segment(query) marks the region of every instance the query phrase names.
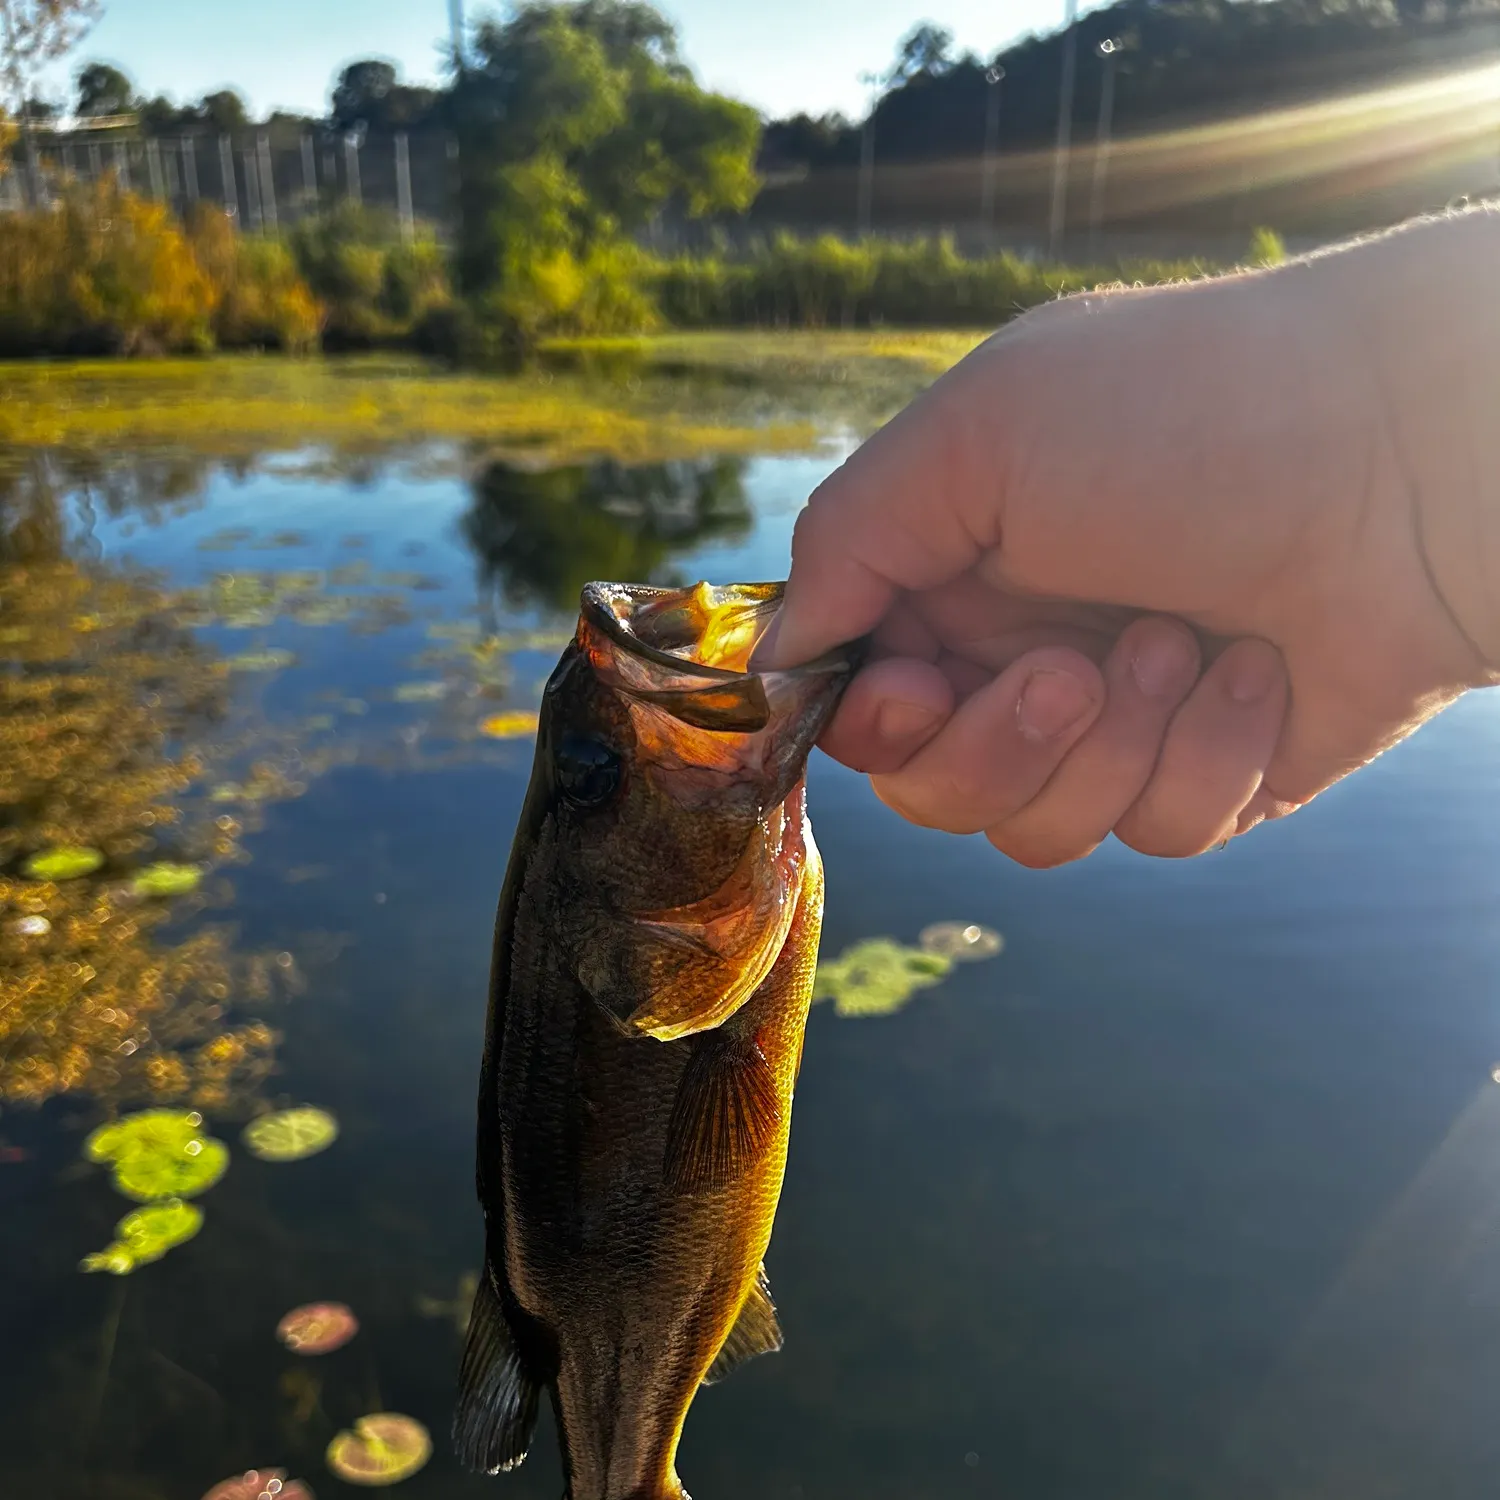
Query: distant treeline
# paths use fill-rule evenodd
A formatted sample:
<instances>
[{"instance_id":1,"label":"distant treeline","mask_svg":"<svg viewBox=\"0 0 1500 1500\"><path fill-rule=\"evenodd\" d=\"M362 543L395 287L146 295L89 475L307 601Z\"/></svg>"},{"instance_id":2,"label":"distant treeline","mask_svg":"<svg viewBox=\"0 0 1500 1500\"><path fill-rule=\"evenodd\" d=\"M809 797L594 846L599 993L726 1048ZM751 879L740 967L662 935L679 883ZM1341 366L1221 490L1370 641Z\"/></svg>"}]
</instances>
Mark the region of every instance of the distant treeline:
<instances>
[{"instance_id":1,"label":"distant treeline","mask_svg":"<svg viewBox=\"0 0 1500 1500\"><path fill-rule=\"evenodd\" d=\"M403 241L392 218L348 204L301 222L283 237L240 235L222 210L205 202L182 223L163 203L122 190L109 181L74 185L50 207L6 215L0 237L0 356L192 353L241 348L299 351L399 347L466 360L497 353L491 325L455 293L445 252L431 238ZM845 244L830 237L804 241L781 234L744 256L661 259L621 245L596 260L579 296L534 328L535 337L635 333L658 327L990 326L1063 293L1125 278L1139 282L1177 280L1213 269L1200 262L1149 262L1097 268L1038 265L1004 254L966 260L945 240ZM1282 253L1274 237L1262 234L1245 257L1267 262Z\"/></svg>"},{"instance_id":2,"label":"distant treeline","mask_svg":"<svg viewBox=\"0 0 1500 1500\"><path fill-rule=\"evenodd\" d=\"M1246 113L1291 101L1379 83L1426 67L1475 64L1500 51L1500 0L1122 0L1083 15L1071 29L1076 58L1074 139L1093 138L1106 58L1099 45L1111 42L1115 75L1114 132L1128 134L1187 120ZM1066 31L1028 37L988 58L954 54L948 32L923 24L905 37L871 117L878 154L885 161L976 156L984 147L988 92L998 87L999 144L1002 151L1045 145L1056 133ZM860 159L862 122L801 114L766 125L760 153L762 168L853 166Z\"/></svg>"}]
</instances>

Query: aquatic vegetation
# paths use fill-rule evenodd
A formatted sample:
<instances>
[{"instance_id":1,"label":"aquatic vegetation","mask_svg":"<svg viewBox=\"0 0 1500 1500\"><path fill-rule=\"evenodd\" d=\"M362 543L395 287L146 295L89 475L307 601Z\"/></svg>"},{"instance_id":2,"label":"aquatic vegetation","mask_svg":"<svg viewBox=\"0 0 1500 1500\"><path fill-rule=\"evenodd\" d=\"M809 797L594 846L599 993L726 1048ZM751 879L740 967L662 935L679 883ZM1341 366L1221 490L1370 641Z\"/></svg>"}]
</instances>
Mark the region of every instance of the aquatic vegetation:
<instances>
[{"instance_id":1,"label":"aquatic vegetation","mask_svg":"<svg viewBox=\"0 0 1500 1500\"><path fill-rule=\"evenodd\" d=\"M105 863L105 857L97 848L75 845L61 845L42 850L30 856L23 865L23 873L33 880L58 882L80 879L97 871Z\"/></svg>"},{"instance_id":2,"label":"aquatic vegetation","mask_svg":"<svg viewBox=\"0 0 1500 1500\"><path fill-rule=\"evenodd\" d=\"M139 870L132 879L131 888L139 896L151 898L166 898L189 894L198 888L203 878L203 871L199 866L159 860Z\"/></svg>"},{"instance_id":3,"label":"aquatic vegetation","mask_svg":"<svg viewBox=\"0 0 1500 1500\"><path fill-rule=\"evenodd\" d=\"M977 962L996 956L1003 950L1004 940L998 932L980 925L949 921L930 924L919 933L918 945L925 952L939 955L957 962Z\"/></svg>"},{"instance_id":4,"label":"aquatic vegetation","mask_svg":"<svg viewBox=\"0 0 1500 1500\"><path fill-rule=\"evenodd\" d=\"M83 1091L112 1103L176 1101L218 1109L270 1066L273 1035L257 1022L232 1023L225 1003L232 992L251 998L224 932L204 930L176 944L160 942L153 931L172 915L167 902L142 902L125 882L56 878L63 869L37 863L35 880L19 869L29 854L88 849L94 869L141 866L167 829L176 848L205 867L235 854L234 831L188 826L181 803L203 768L196 748L223 705L222 675L209 656L169 619L167 595L135 578L61 559L60 500L48 465L24 464L0 471L0 614L10 635L0 676L0 903L5 941L0 941L0 1104L40 1103L58 1094Z\"/></svg>"},{"instance_id":5,"label":"aquatic vegetation","mask_svg":"<svg viewBox=\"0 0 1500 1500\"><path fill-rule=\"evenodd\" d=\"M251 1470L220 1482L205 1493L201 1500L314 1500L313 1493L307 1485L299 1480L286 1481L286 1469Z\"/></svg>"},{"instance_id":6,"label":"aquatic vegetation","mask_svg":"<svg viewBox=\"0 0 1500 1500\"><path fill-rule=\"evenodd\" d=\"M515 710L491 715L482 720L478 726L480 734L489 738L501 739L533 736L538 727L538 714L533 710Z\"/></svg>"},{"instance_id":7,"label":"aquatic vegetation","mask_svg":"<svg viewBox=\"0 0 1500 1500\"><path fill-rule=\"evenodd\" d=\"M418 1472L430 1459L432 1448L430 1436L425 1428L413 1418L395 1413L377 1413L357 1419L352 1430L339 1431L326 1450L326 1465L335 1475L351 1484L374 1487L393 1485Z\"/></svg>"},{"instance_id":8,"label":"aquatic vegetation","mask_svg":"<svg viewBox=\"0 0 1500 1500\"><path fill-rule=\"evenodd\" d=\"M116 1275L128 1274L140 1266L159 1260L171 1249L195 1237L203 1225L203 1212L197 1206L176 1198L148 1204L125 1216L116 1226L116 1240L103 1250L87 1256L79 1265L85 1272L104 1271Z\"/></svg>"},{"instance_id":9,"label":"aquatic vegetation","mask_svg":"<svg viewBox=\"0 0 1500 1500\"><path fill-rule=\"evenodd\" d=\"M325 1354L342 1347L354 1337L359 1329L359 1322L350 1308L343 1303L325 1302L304 1305L290 1310L278 1323L276 1334L281 1343L294 1353L310 1356Z\"/></svg>"},{"instance_id":10,"label":"aquatic vegetation","mask_svg":"<svg viewBox=\"0 0 1500 1500\"><path fill-rule=\"evenodd\" d=\"M442 700L447 695L448 687L446 683L439 681L414 681L397 685L392 691L392 701L405 704L433 702Z\"/></svg>"},{"instance_id":11,"label":"aquatic vegetation","mask_svg":"<svg viewBox=\"0 0 1500 1500\"><path fill-rule=\"evenodd\" d=\"M311 1106L302 1106L261 1115L245 1127L241 1137L247 1149L259 1159L274 1162L291 1162L319 1153L333 1144L338 1135L337 1121L327 1111Z\"/></svg>"},{"instance_id":12,"label":"aquatic vegetation","mask_svg":"<svg viewBox=\"0 0 1500 1500\"><path fill-rule=\"evenodd\" d=\"M813 1000L833 999L837 1014L844 1017L863 1017L889 1014L901 1009L916 992L939 984L954 966L952 957L902 945L890 938L878 937L860 942L833 960L822 960L817 967Z\"/></svg>"},{"instance_id":13,"label":"aquatic vegetation","mask_svg":"<svg viewBox=\"0 0 1500 1500\"><path fill-rule=\"evenodd\" d=\"M224 1143L202 1133L203 1117L195 1111L147 1110L126 1116L96 1129L85 1142L84 1154L91 1161L112 1164L116 1188L126 1196L142 1201L195 1197L211 1188L227 1170L230 1155Z\"/></svg>"}]
</instances>

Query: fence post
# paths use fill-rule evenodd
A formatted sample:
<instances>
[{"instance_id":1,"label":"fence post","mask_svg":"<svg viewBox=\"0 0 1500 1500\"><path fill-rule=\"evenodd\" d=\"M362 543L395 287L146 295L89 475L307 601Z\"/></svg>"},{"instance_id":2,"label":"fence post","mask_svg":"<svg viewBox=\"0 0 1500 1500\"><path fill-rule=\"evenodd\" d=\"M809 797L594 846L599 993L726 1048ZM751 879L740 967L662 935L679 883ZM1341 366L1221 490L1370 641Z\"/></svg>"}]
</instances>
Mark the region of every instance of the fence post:
<instances>
[{"instance_id":1,"label":"fence post","mask_svg":"<svg viewBox=\"0 0 1500 1500\"><path fill-rule=\"evenodd\" d=\"M232 147L229 135L221 132L219 136L219 157L221 180L221 200L226 213L238 218L238 191L235 178Z\"/></svg>"},{"instance_id":2,"label":"fence post","mask_svg":"<svg viewBox=\"0 0 1500 1500\"><path fill-rule=\"evenodd\" d=\"M409 140L407 132L402 131L395 134L395 163L398 211L402 240L409 245L414 240L414 218L409 153Z\"/></svg>"},{"instance_id":3,"label":"fence post","mask_svg":"<svg viewBox=\"0 0 1500 1500\"><path fill-rule=\"evenodd\" d=\"M153 198L160 200L165 197L161 160L157 140L153 137L147 139L145 146L150 187Z\"/></svg>"},{"instance_id":4,"label":"fence post","mask_svg":"<svg viewBox=\"0 0 1500 1500\"><path fill-rule=\"evenodd\" d=\"M128 142L117 139L112 144L113 161L119 187L123 190L128 190L132 187Z\"/></svg>"},{"instance_id":5,"label":"fence post","mask_svg":"<svg viewBox=\"0 0 1500 1500\"><path fill-rule=\"evenodd\" d=\"M317 188L314 144L311 132L303 131L301 138L301 159L303 192L310 205L317 201Z\"/></svg>"},{"instance_id":6,"label":"fence post","mask_svg":"<svg viewBox=\"0 0 1500 1500\"><path fill-rule=\"evenodd\" d=\"M279 229L276 200L273 167L268 133L262 130L259 134L257 143L260 177L262 216L264 227L274 235Z\"/></svg>"},{"instance_id":7,"label":"fence post","mask_svg":"<svg viewBox=\"0 0 1500 1500\"><path fill-rule=\"evenodd\" d=\"M362 203L362 196L359 161L359 143L354 133L345 135L346 194L352 202L358 205Z\"/></svg>"},{"instance_id":8,"label":"fence post","mask_svg":"<svg viewBox=\"0 0 1500 1500\"><path fill-rule=\"evenodd\" d=\"M98 142L91 140L88 144L89 171L92 180L97 181L102 175L102 155Z\"/></svg>"},{"instance_id":9,"label":"fence post","mask_svg":"<svg viewBox=\"0 0 1500 1500\"><path fill-rule=\"evenodd\" d=\"M242 164L244 173L247 227L251 232L259 233L263 226L260 197L257 178L258 174L254 148L248 145L242 148Z\"/></svg>"},{"instance_id":10,"label":"fence post","mask_svg":"<svg viewBox=\"0 0 1500 1500\"><path fill-rule=\"evenodd\" d=\"M180 147L184 187L188 202L192 204L199 200L199 189L196 162L196 136L186 135L180 139Z\"/></svg>"}]
</instances>

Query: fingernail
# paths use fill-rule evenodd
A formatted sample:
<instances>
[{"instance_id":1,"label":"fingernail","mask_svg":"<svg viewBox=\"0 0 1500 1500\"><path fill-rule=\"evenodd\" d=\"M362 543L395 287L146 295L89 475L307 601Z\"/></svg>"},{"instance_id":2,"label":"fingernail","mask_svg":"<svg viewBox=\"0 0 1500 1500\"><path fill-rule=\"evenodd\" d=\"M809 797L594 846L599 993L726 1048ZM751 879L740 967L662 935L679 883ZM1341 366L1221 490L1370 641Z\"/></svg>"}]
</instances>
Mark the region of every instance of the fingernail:
<instances>
[{"instance_id":1,"label":"fingernail","mask_svg":"<svg viewBox=\"0 0 1500 1500\"><path fill-rule=\"evenodd\" d=\"M1025 738L1037 742L1054 739L1075 724L1091 706L1092 698L1082 682L1069 673L1054 669L1040 669L1033 672L1023 687L1017 706L1018 727Z\"/></svg>"},{"instance_id":2,"label":"fingernail","mask_svg":"<svg viewBox=\"0 0 1500 1500\"><path fill-rule=\"evenodd\" d=\"M940 715L928 707L898 700L890 700L881 704L876 717L877 734L882 739L900 741L912 739L929 729L936 723Z\"/></svg>"},{"instance_id":3,"label":"fingernail","mask_svg":"<svg viewBox=\"0 0 1500 1500\"><path fill-rule=\"evenodd\" d=\"M1280 676L1281 669L1279 655L1270 646L1258 645L1253 649L1243 649L1236 653L1236 659L1228 674L1228 692L1233 701L1248 705L1264 698L1274 687Z\"/></svg>"},{"instance_id":4,"label":"fingernail","mask_svg":"<svg viewBox=\"0 0 1500 1500\"><path fill-rule=\"evenodd\" d=\"M1149 698L1162 698L1182 691L1193 669L1196 654L1192 643L1181 630L1163 626L1150 631L1136 650L1131 661L1131 671L1142 693Z\"/></svg>"}]
</instances>

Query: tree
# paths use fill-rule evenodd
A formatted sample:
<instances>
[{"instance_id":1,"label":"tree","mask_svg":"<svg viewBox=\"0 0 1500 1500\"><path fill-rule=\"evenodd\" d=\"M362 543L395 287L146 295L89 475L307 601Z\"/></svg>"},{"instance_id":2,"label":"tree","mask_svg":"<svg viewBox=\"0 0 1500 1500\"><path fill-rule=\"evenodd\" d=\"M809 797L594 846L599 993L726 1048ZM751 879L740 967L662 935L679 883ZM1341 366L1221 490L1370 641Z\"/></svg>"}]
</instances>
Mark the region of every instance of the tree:
<instances>
[{"instance_id":1,"label":"tree","mask_svg":"<svg viewBox=\"0 0 1500 1500\"><path fill-rule=\"evenodd\" d=\"M225 89L206 95L200 100L196 111L197 115L217 131L232 134L244 130L249 122L246 106L240 95L233 90Z\"/></svg>"},{"instance_id":2,"label":"tree","mask_svg":"<svg viewBox=\"0 0 1500 1500\"><path fill-rule=\"evenodd\" d=\"M588 293L590 269L669 204L692 216L745 208L754 196L759 119L748 106L701 89L677 54L675 31L657 10L634 0L587 0L575 5L533 0L504 22L484 22L477 30L470 64L455 81L448 111L460 142L462 226L456 259L461 289L514 331L562 320Z\"/></svg>"},{"instance_id":3,"label":"tree","mask_svg":"<svg viewBox=\"0 0 1500 1500\"><path fill-rule=\"evenodd\" d=\"M120 115L130 110L134 92L132 81L122 71L107 63L94 62L84 66L78 74L76 84L76 115L86 118Z\"/></svg>"},{"instance_id":4,"label":"tree","mask_svg":"<svg viewBox=\"0 0 1500 1500\"><path fill-rule=\"evenodd\" d=\"M101 0L0 0L0 73L9 102L24 119L23 107L34 73L44 65L66 55L84 35L99 13Z\"/></svg>"},{"instance_id":5,"label":"tree","mask_svg":"<svg viewBox=\"0 0 1500 1500\"><path fill-rule=\"evenodd\" d=\"M896 57L888 76L889 84L897 86L918 75L939 76L951 66L952 32L931 22L923 22L911 30L898 44Z\"/></svg>"},{"instance_id":6,"label":"tree","mask_svg":"<svg viewBox=\"0 0 1500 1500\"><path fill-rule=\"evenodd\" d=\"M370 131L385 132L409 128L431 114L437 98L435 90L401 84L396 66L383 60L372 59L354 62L343 69L332 93L330 121L338 131L348 131L361 126Z\"/></svg>"}]
</instances>

